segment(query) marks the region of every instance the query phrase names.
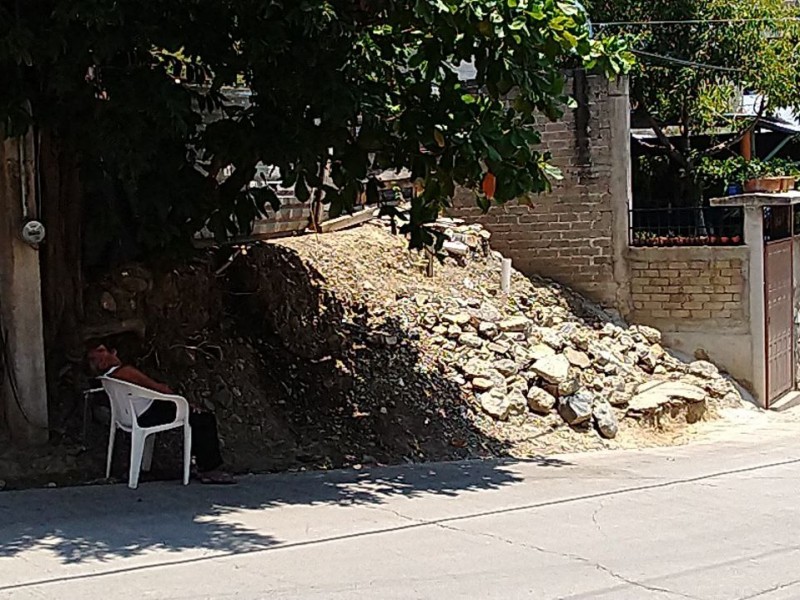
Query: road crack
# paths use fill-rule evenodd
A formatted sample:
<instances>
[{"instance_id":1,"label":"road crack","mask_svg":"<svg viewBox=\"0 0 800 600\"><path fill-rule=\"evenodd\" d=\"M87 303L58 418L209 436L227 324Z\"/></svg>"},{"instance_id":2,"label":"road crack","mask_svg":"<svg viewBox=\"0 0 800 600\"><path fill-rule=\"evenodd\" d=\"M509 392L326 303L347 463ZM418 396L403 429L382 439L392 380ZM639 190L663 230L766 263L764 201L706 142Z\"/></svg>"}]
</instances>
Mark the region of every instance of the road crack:
<instances>
[{"instance_id":1,"label":"road crack","mask_svg":"<svg viewBox=\"0 0 800 600\"><path fill-rule=\"evenodd\" d=\"M573 553L562 552L507 538L497 534L483 531L472 531L463 529L441 521L421 519L411 517L391 508L385 507L371 506L372 509L393 514L399 518L421 525L430 526L457 533L490 539L513 546L522 548L576 562L592 567L619 582L646 591L665 594L690 600L702 600L697 597L666 588L646 584L624 576L601 563ZM602 502L593 515L592 519L600 531L600 526L596 519L597 515L603 508ZM751 600L748 598L740 600Z\"/></svg>"}]
</instances>

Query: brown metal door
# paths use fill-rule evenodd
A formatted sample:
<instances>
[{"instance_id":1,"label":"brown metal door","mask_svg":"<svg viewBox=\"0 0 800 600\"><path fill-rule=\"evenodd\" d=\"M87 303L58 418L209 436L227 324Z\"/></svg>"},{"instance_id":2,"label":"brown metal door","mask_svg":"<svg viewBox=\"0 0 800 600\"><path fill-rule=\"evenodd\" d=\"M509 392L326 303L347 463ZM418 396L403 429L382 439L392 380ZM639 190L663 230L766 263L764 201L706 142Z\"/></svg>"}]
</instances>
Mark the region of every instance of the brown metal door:
<instances>
[{"instance_id":1,"label":"brown metal door","mask_svg":"<svg viewBox=\"0 0 800 600\"><path fill-rule=\"evenodd\" d=\"M767 338L766 343L768 405L793 388L793 326L792 239L765 244L765 293Z\"/></svg>"}]
</instances>

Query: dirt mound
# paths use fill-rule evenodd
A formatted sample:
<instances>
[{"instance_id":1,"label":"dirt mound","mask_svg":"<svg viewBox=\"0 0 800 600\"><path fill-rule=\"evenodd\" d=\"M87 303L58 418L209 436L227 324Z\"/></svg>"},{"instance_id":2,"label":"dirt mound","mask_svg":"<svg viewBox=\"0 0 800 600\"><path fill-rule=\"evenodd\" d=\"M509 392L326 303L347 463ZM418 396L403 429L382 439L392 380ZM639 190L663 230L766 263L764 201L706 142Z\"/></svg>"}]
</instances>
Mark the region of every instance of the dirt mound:
<instances>
[{"instance_id":1,"label":"dirt mound","mask_svg":"<svg viewBox=\"0 0 800 600\"><path fill-rule=\"evenodd\" d=\"M500 293L499 259L487 250L485 231L454 233L444 224L456 254L434 267L434 277L427 277L428 262L423 255L408 251L405 240L374 223L349 231L253 245L229 262L223 252L205 252L187 263L146 268L131 264L93 281L86 291L87 335L102 335L118 348L123 358L218 413L226 461L237 471L262 471L509 455L525 458L553 452L659 443L676 436L668 421L680 403L672 397L654 405L661 428L646 431L627 415L638 388L652 378L681 380L710 398L709 406L737 400L732 386L709 367L686 365L663 352L657 331L627 328L583 298L554 284L514 273L510 294ZM105 400L98 396L83 440L80 390L89 385L76 348L73 367L62 369L62 393L52 412L57 435L53 451L68 456L70 479L90 479L101 474L107 434ZM177 452L158 452L155 476L173 476L179 469ZM124 473L128 452L119 452L115 473ZM162 436L166 445L178 444L177 437Z\"/></svg>"}]
</instances>

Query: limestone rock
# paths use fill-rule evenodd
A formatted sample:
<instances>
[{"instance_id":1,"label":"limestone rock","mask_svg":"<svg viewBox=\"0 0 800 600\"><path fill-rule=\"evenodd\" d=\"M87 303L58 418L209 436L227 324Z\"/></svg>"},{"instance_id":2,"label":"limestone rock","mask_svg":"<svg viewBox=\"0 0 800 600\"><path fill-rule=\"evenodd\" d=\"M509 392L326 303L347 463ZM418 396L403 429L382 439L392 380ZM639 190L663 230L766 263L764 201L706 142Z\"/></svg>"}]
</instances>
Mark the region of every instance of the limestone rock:
<instances>
[{"instance_id":1,"label":"limestone rock","mask_svg":"<svg viewBox=\"0 0 800 600\"><path fill-rule=\"evenodd\" d=\"M577 377L570 376L564 381L558 384L558 393L559 397L570 396L578 392L581 388L581 380Z\"/></svg>"},{"instance_id":2,"label":"limestone rock","mask_svg":"<svg viewBox=\"0 0 800 600\"><path fill-rule=\"evenodd\" d=\"M528 331L531 325L531 321L527 318L522 316L516 316L500 321L498 325L501 331L506 332L517 332L524 333Z\"/></svg>"},{"instance_id":3,"label":"limestone rock","mask_svg":"<svg viewBox=\"0 0 800 600\"><path fill-rule=\"evenodd\" d=\"M486 349L495 354L500 355L504 355L508 353L510 349L510 344L500 341L488 343Z\"/></svg>"},{"instance_id":4,"label":"limestone rock","mask_svg":"<svg viewBox=\"0 0 800 600\"><path fill-rule=\"evenodd\" d=\"M527 399L530 410L537 414L544 415L550 414L555 407L557 402L556 398L546 391L535 386L530 388L527 395Z\"/></svg>"},{"instance_id":5,"label":"limestone rock","mask_svg":"<svg viewBox=\"0 0 800 600\"><path fill-rule=\"evenodd\" d=\"M494 383L488 378L481 377L477 377L472 380L472 384L473 390L477 393L481 393L486 392L490 390L494 387Z\"/></svg>"},{"instance_id":6,"label":"limestone rock","mask_svg":"<svg viewBox=\"0 0 800 600\"><path fill-rule=\"evenodd\" d=\"M478 397L481 407L487 414L498 420L503 421L507 420L510 415L521 414L526 410L527 403L524 396L519 392L513 391L507 394L494 390L482 394Z\"/></svg>"},{"instance_id":7,"label":"limestone rock","mask_svg":"<svg viewBox=\"0 0 800 600\"><path fill-rule=\"evenodd\" d=\"M591 360L587 354L568 346L564 351L564 355L570 363L572 365L580 369L588 369L592 364Z\"/></svg>"},{"instance_id":8,"label":"limestone rock","mask_svg":"<svg viewBox=\"0 0 800 600\"><path fill-rule=\"evenodd\" d=\"M632 328L639 333L651 344L660 344L662 341L662 336L661 332L654 328L641 325Z\"/></svg>"},{"instance_id":9,"label":"limestone rock","mask_svg":"<svg viewBox=\"0 0 800 600\"><path fill-rule=\"evenodd\" d=\"M463 333L458 337L458 342L462 345L467 346L474 349L480 349L483 345L483 339L476 334L472 333Z\"/></svg>"},{"instance_id":10,"label":"limestone rock","mask_svg":"<svg viewBox=\"0 0 800 600\"><path fill-rule=\"evenodd\" d=\"M471 315L466 312L460 312L458 313L452 313L443 315L443 320L449 324L456 325L460 327L469 324L471 320Z\"/></svg>"},{"instance_id":11,"label":"limestone rock","mask_svg":"<svg viewBox=\"0 0 800 600\"><path fill-rule=\"evenodd\" d=\"M593 406L592 415L596 427L601 436L607 439L615 439L619 430L619 425L617 417L609 402L605 400L596 400Z\"/></svg>"},{"instance_id":12,"label":"limestone rock","mask_svg":"<svg viewBox=\"0 0 800 600\"><path fill-rule=\"evenodd\" d=\"M537 344L528 348L528 353L531 361L538 361L547 357L555 356L556 352L553 348L545 344Z\"/></svg>"},{"instance_id":13,"label":"limestone rock","mask_svg":"<svg viewBox=\"0 0 800 600\"><path fill-rule=\"evenodd\" d=\"M550 328L544 328L539 331L543 343L552 348L558 351L564 348L565 342L563 337L556 331Z\"/></svg>"},{"instance_id":14,"label":"limestone rock","mask_svg":"<svg viewBox=\"0 0 800 600\"><path fill-rule=\"evenodd\" d=\"M518 370L516 363L512 360L508 359L502 359L494 362L494 368L504 376L509 377L516 374Z\"/></svg>"},{"instance_id":15,"label":"limestone rock","mask_svg":"<svg viewBox=\"0 0 800 600\"><path fill-rule=\"evenodd\" d=\"M575 426L583 424L589 421L592 416L592 410L594 402L594 395L590 392L584 390L572 396L562 398L559 402L558 407L559 413L566 423L571 426Z\"/></svg>"},{"instance_id":16,"label":"limestone rock","mask_svg":"<svg viewBox=\"0 0 800 600\"><path fill-rule=\"evenodd\" d=\"M494 340L497 336L499 332L497 325L495 323L488 321L484 321L479 324L478 331L480 336L488 340Z\"/></svg>"},{"instance_id":17,"label":"limestone rock","mask_svg":"<svg viewBox=\"0 0 800 600\"><path fill-rule=\"evenodd\" d=\"M490 379L492 371L490 364L485 361L475 358L473 358L466 363L463 368L464 375L469 379L481 378Z\"/></svg>"},{"instance_id":18,"label":"limestone rock","mask_svg":"<svg viewBox=\"0 0 800 600\"><path fill-rule=\"evenodd\" d=\"M543 358L537 361L532 365L531 369L546 381L557 385L562 383L568 379L570 365L567 359L562 355L555 355Z\"/></svg>"},{"instance_id":19,"label":"limestone rock","mask_svg":"<svg viewBox=\"0 0 800 600\"><path fill-rule=\"evenodd\" d=\"M688 371L694 375L710 379L719 377L719 369L714 365L705 361L695 361L689 365Z\"/></svg>"},{"instance_id":20,"label":"limestone rock","mask_svg":"<svg viewBox=\"0 0 800 600\"><path fill-rule=\"evenodd\" d=\"M703 389L687 383L678 381L666 381L662 382L650 382L639 387L635 396L629 402L629 412L645 412L654 410L660 407L674 402L695 403L705 402L707 394Z\"/></svg>"}]
</instances>

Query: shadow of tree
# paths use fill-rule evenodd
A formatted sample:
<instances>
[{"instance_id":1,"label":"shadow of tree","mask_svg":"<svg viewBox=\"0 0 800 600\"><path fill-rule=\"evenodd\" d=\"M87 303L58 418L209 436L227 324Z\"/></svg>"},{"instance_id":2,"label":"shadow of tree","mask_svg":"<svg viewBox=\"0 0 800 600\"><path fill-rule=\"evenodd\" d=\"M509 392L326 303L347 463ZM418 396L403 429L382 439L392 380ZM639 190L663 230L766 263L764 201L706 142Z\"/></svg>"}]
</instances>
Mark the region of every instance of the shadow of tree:
<instances>
[{"instance_id":1,"label":"shadow of tree","mask_svg":"<svg viewBox=\"0 0 800 600\"><path fill-rule=\"evenodd\" d=\"M520 482L520 477L508 468L508 464L496 461L468 461L464 462L381 468L370 471L345 470L326 473L304 473L246 478L234 487L178 486L172 483L148 484L134 491L122 486L94 486L56 490L33 490L0 494L0 560L34 550L52 553L64 564L111 561L118 558L130 558L152 551L178 552L189 549L201 549L234 554L253 552L284 543L277 538L249 528L226 517L238 511L277 509L281 507L330 505L347 506L381 505L394 496L413 498L429 496L457 497L465 493L491 491ZM560 468L570 464L561 460L542 458L531 462L545 468Z\"/></svg>"}]
</instances>

